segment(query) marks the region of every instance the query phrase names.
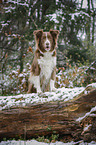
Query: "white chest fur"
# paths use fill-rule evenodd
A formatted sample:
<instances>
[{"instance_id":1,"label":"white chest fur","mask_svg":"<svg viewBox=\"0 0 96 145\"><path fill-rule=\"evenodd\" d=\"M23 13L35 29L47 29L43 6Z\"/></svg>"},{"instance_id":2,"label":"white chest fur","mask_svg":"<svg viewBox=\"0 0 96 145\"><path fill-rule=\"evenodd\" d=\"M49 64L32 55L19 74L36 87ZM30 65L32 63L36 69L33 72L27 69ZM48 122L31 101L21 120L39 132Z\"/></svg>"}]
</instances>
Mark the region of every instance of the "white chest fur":
<instances>
[{"instance_id":1,"label":"white chest fur","mask_svg":"<svg viewBox=\"0 0 96 145\"><path fill-rule=\"evenodd\" d=\"M41 71L40 75L41 77L44 76L46 80L50 79L51 75L51 74L53 70L56 65L56 57L53 57L51 52L47 52L43 54L45 55L39 59L38 60L38 64L40 65Z\"/></svg>"}]
</instances>

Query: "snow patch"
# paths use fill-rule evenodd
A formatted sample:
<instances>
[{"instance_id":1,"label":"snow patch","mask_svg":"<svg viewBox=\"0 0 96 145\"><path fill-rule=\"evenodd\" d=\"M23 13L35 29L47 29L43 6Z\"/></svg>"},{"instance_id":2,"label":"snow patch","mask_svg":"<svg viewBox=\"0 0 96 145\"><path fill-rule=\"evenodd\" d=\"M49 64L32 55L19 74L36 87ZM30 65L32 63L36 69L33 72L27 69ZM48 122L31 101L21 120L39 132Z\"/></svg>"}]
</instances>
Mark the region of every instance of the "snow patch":
<instances>
[{"instance_id":1,"label":"snow patch","mask_svg":"<svg viewBox=\"0 0 96 145\"><path fill-rule=\"evenodd\" d=\"M96 114L92 113L93 112L95 112L96 110L96 106L94 107L90 110L90 112L87 112L83 117L79 117L79 118L75 120L81 122L83 119L89 116L91 116L95 117L96 115Z\"/></svg>"},{"instance_id":2,"label":"snow patch","mask_svg":"<svg viewBox=\"0 0 96 145\"><path fill-rule=\"evenodd\" d=\"M10 141L2 141L0 144L1 145L26 145L24 144L29 145L77 145L75 144L84 145L96 145L96 142L94 141L89 142L91 143L86 143L85 141L85 144L82 140L77 142L72 142L74 141L66 143L65 143L57 141L54 143L49 143L39 142L35 140L32 140L28 141L30 140L26 141L21 141L23 140L17 141L14 140Z\"/></svg>"},{"instance_id":3,"label":"snow patch","mask_svg":"<svg viewBox=\"0 0 96 145\"><path fill-rule=\"evenodd\" d=\"M39 104L48 102L53 101L67 101L71 100L76 97L82 93L85 93L83 92L87 89L83 87L69 88L62 87L64 88L59 88L55 91L57 92L47 92L39 94L39 93L23 94L22 94L15 96L0 96L0 110L7 109L13 106L26 106L28 104ZM96 115L91 113L95 111L93 110L96 110L96 105L95 107L91 109L91 111L85 114L85 116L78 118L77 121L81 121L84 118L89 115L93 116ZM88 86L92 86L96 87L96 83L92 84L88 85Z\"/></svg>"},{"instance_id":4,"label":"snow patch","mask_svg":"<svg viewBox=\"0 0 96 145\"><path fill-rule=\"evenodd\" d=\"M83 87L79 88L69 89L71 88L63 88L65 87L57 89L57 91L55 92L47 92L40 94L36 93L28 94L22 94L15 96L0 96L0 110L9 108L13 106L26 106L28 104L35 104L48 102L53 101L67 101L72 99L84 91L84 88Z\"/></svg>"},{"instance_id":5,"label":"snow patch","mask_svg":"<svg viewBox=\"0 0 96 145\"><path fill-rule=\"evenodd\" d=\"M88 124L84 127L83 131L85 132L88 131L89 127L91 127L93 125L91 124L88 125Z\"/></svg>"}]
</instances>

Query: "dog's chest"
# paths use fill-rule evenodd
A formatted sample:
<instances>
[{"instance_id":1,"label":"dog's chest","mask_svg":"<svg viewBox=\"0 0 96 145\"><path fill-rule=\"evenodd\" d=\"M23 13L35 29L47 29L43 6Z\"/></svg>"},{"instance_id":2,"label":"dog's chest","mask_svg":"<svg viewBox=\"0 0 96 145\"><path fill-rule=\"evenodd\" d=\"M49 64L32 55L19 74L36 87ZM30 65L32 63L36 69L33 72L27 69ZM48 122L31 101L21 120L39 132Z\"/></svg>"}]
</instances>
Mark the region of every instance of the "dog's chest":
<instances>
[{"instance_id":1,"label":"dog's chest","mask_svg":"<svg viewBox=\"0 0 96 145\"><path fill-rule=\"evenodd\" d=\"M44 56L39 59L38 60L38 64L40 65L41 71L40 75L41 77L44 76L47 80L50 79L51 75L51 74L53 70L56 65L56 57L53 57L51 53L49 52L44 53Z\"/></svg>"}]
</instances>

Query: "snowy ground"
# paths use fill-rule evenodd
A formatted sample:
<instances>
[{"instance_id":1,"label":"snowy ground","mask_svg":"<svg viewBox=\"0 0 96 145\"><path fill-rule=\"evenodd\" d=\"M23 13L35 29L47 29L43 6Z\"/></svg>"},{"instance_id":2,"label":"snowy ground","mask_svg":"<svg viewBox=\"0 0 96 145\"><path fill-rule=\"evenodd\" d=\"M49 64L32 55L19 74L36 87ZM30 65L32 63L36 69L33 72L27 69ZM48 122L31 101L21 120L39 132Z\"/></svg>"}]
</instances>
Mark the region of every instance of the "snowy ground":
<instances>
[{"instance_id":1,"label":"snowy ground","mask_svg":"<svg viewBox=\"0 0 96 145\"><path fill-rule=\"evenodd\" d=\"M0 144L1 145L78 145L76 144L83 145L96 145L96 142L93 141L89 143L84 143L83 141L75 142L71 141L73 142L64 143L62 142L58 142L58 141L54 143L49 143L39 142L35 140L25 141L16 141L12 140L14 141L2 141Z\"/></svg>"},{"instance_id":2,"label":"snowy ground","mask_svg":"<svg viewBox=\"0 0 96 145\"><path fill-rule=\"evenodd\" d=\"M76 97L81 94L81 93L86 94L89 92L88 89L89 87L96 88L96 83L93 83L89 85L85 88L83 87L69 88L65 88L65 87L57 89L57 91L55 92L47 92L40 94L35 93L27 94L22 94L14 96L0 96L0 110L7 109L13 106L26 106L28 104L35 104L47 102L54 101L67 101L72 99Z\"/></svg>"}]
</instances>

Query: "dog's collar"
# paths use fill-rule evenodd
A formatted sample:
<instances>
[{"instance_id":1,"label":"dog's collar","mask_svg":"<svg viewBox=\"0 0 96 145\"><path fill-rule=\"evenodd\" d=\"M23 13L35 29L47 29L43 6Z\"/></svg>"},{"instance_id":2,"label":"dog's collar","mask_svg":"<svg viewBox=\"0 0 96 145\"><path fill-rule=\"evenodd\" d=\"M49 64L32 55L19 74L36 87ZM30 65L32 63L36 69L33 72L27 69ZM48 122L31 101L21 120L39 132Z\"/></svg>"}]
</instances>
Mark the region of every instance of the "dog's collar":
<instances>
[{"instance_id":1,"label":"dog's collar","mask_svg":"<svg viewBox=\"0 0 96 145\"><path fill-rule=\"evenodd\" d=\"M43 53L38 47L39 52L43 55L44 55L44 51ZM53 56L54 51L55 53L55 48L52 52L50 52Z\"/></svg>"}]
</instances>

